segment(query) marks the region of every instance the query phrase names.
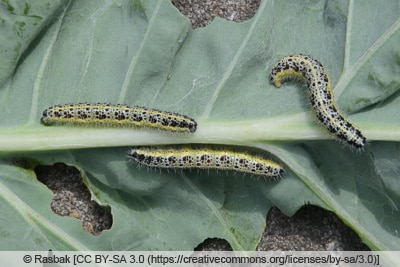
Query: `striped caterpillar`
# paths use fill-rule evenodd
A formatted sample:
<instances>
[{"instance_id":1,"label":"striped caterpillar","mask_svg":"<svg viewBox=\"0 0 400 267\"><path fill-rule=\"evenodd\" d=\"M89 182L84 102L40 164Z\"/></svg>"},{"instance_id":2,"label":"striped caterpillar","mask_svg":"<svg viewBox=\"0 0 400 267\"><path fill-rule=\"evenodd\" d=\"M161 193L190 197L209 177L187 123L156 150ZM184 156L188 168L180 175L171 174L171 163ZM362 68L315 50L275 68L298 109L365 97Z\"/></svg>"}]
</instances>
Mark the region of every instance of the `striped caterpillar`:
<instances>
[{"instance_id":1,"label":"striped caterpillar","mask_svg":"<svg viewBox=\"0 0 400 267\"><path fill-rule=\"evenodd\" d=\"M228 150L218 149L182 147L177 148L173 147L132 147L128 153L129 158L140 165L151 167L169 169L211 169L232 171L262 176L269 178L282 176L284 172L282 165L261 157L242 152L236 152Z\"/></svg>"},{"instance_id":2,"label":"striped caterpillar","mask_svg":"<svg viewBox=\"0 0 400 267\"><path fill-rule=\"evenodd\" d=\"M94 126L113 127L144 127L157 128L163 130L175 132L188 132L192 133L196 131L197 123L192 119L184 115L152 109L148 109L143 107L130 107L126 105L101 103L94 104L86 103L75 104L57 105L50 107L43 112L42 122L47 125L62 124L81 126L89 125Z\"/></svg>"},{"instance_id":3,"label":"striped caterpillar","mask_svg":"<svg viewBox=\"0 0 400 267\"><path fill-rule=\"evenodd\" d=\"M352 147L359 149L363 148L366 143L366 139L359 129L342 116L336 105L333 95L331 81L327 72L320 62L306 55L291 55L284 58L277 62L273 68L271 73L270 80L278 89L284 81L291 78L298 78L305 81L307 84L310 101L319 121L326 126L329 131L340 139L344 141Z\"/></svg>"}]
</instances>

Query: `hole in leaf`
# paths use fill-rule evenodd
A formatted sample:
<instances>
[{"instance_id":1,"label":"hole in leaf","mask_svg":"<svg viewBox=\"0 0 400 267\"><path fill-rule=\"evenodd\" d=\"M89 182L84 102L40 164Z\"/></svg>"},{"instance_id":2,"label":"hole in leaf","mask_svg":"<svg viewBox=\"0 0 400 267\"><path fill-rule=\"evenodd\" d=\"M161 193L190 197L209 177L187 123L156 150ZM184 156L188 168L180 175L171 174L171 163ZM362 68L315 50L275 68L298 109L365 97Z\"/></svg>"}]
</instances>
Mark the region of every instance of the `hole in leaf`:
<instances>
[{"instance_id":1,"label":"hole in leaf","mask_svg":"<svg viewBox=\"0 0 400 267\"><path fill-rule=\"evenodd\" d=\"M54 165L48 166L39 165L34 168L36 174L39 181L45 184L54 194L51 204L51 208L53 212L61 216L70 216L82 221L84 230L94 235L98 235L104 230L110 229L112 225L112 216L109 207L104 207L92 200L90 192L82 179L81 173L74 167L66 165L62 163L55 163Z\"/></svg>"},{"instance_id":2,"label":"hole in leaf","mask_svg":"<svg viewBox=\"0 0 400 267\"><path fill-rule=\"evenodd\" d=\"M190 19L192 24L192 28L204 27L212 22L215 17L219 17L224 18L231 21L240 22L250 19L254 16L258 9L260 4L260 0L240 0L220 1L188 0L172 0L173 5L184 15Z\"/></svg>"},{"instance_id":3,"label":"hole in leaf","mask_svg":"<svg viewBox=\"0 0 400 267\"><path fill-rule=\"evenodd\" d=\"M342 222L338 216L332 212L313 205L306 205L301 208L291 217L284 215L278 208L274 207L268 213L266 222L267 224L257 250L262 251L278 250L291 251L289 250L297 251L301 250L310 251L361 251L370 250L366 245L362 243L360 238L355 232Z\"/></svg>"},{"instance_id":4,"label":"hole in leaf","mask_svg":"<svg viewBox=\"0 0 400 267\"><path fill-rule=\"evenodd\" d=\"M278 250L289 251L299 251L303 250L308 251L369 251L370 249L363 243L358 235L353 230L343 223L337 215L332 212L313 205L306 205L301 208L291 217L286 216L276 207L271 208L267 216L266 227L256 251L274 251ZM226 240L218 238L208 238L196 247L194 251L231 251L232 249Z\"/></svg>"},{"instance_id":5,"label":"hole in leaf","mask_svg":"<svg viewBox=\"0 0 400 267\"><path fill-rule=\"evenodd\" d=\"M208 238L206 239L193 250L196 251L232 251L232 247L230 245L225 239L217 238Z\"/></svg>"}]
</instances>

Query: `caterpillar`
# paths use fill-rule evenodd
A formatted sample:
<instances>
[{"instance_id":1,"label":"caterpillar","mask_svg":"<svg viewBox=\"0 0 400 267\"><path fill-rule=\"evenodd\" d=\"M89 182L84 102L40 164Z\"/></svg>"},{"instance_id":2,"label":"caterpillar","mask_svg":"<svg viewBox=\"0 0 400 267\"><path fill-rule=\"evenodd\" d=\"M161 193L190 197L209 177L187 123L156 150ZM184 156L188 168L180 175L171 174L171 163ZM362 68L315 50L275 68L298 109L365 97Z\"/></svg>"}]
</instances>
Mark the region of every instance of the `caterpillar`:
<instances>
[{"instance_id":1,"label":"caterpillar","mask_svg":"<svg viewBox=\"0 0 400 267\"><path fill-rule=\"evenodd\" d=\"M333 95L331 80L327 72L321 63L309 56L299 54L301 55L292 55L285 57L277 62L274 66L271 73L270 80L278 89L284 81L291 78L297 78L303 80L307 83L310 100L313 109L319 121L326 126L329 131L341 140L345 142L352 147L359 149L363 148L366 143L366 138L359 129L347 120L340 112L335 102Z\"/></svg>"},{"instance_id":2,"label":"caterpillar","mask_svg":"<svg viewBox=\"0 0 400 267\"><path fill-rule=\"evenodd\" d=\"M42 122L46 125L63 124L81 126L89 125L94 126L113 127L144 127L157 128L163 130L177 132L188 132L192 133L196 131L197 127L197 123L192 119L184 115L141 107L131 107L119 104L115 105L104 103L91 104L89 103L74 104L56 105L43 111Z\"/></svg>"},{"instance_id":3,"label":"caterpillar","mask_svg":"<svg viewBox=\"0 0 400 267\"><path fill-rule=\"evenodd\" d=\"M151 167L167 169L211 169L232 171L267 177L268 178L276 177L280 177L285 173L282 165L261 157L243 152L236 152L224 149L199 148L183 147L176 147L132 147L127 154L129 158L140 165Z\"/></svg>"}]
</instances>

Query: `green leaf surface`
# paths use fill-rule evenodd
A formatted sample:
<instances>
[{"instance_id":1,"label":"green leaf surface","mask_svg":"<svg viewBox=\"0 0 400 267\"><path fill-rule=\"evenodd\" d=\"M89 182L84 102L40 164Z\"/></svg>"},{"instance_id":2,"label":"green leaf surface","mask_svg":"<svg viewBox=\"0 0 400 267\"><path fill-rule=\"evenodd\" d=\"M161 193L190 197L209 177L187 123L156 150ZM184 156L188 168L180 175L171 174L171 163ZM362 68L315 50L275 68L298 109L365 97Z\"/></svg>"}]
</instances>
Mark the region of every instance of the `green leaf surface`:
<instances>
[{"instance_id":1,"label":"green leaf surface","mask_svg":"<svg viewBox=\"0 0 400 267\"><path fill-rule=\"evenodd\" d=\"M0 4L0 56L3 63L0 69L0 149L3 160L0 167L0 192L3 215L0 222L1 249L26 250L50 249L63 250L190 250L209 236L225 238L235 250L255 250L264 229L266 212L274 205L290 216L306 203L313 204L333 211L358 233L366 244L377 250L399 250L400 162L400 118L398 114L400 103L400 5L398 1L334 1L262 1L256 15L249 21L237 23L217 18L210 26L192 30L189 21L167 0L130 1L7 1ZM212 171L161 171L141 169L128 162L126 155L130 145L182 144L181 143L239 146L284 163L286 172L282 181L266 181L236 174ZM185 135L138 129L112 129L61 127L46 127L39 122L44 109L56 103L103 102L137 105L185 114L197 119L198 132ZM321 61L329 72L333 82L336 101L343 113L365 133L369 142L363 151L355 151L336 141L318 122L309 107L305 86L295 82L287 82L279 90L269 82L269 73L274 63L284 56L298 53L309 54ZM15 158L27 159L38 164L51 164L59 162L75 166L81 171L95 201L111 207L114 226L97 237L84 232L79 221L55 215L50 208L51 192L37 180L34 172L17 166Z\"/></svg>"}]
</instances>

